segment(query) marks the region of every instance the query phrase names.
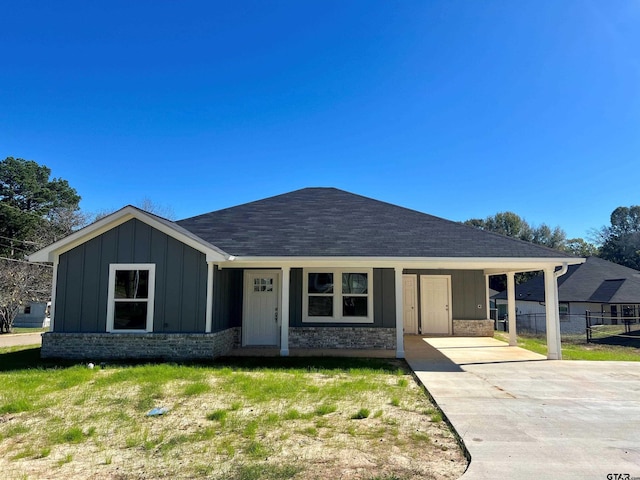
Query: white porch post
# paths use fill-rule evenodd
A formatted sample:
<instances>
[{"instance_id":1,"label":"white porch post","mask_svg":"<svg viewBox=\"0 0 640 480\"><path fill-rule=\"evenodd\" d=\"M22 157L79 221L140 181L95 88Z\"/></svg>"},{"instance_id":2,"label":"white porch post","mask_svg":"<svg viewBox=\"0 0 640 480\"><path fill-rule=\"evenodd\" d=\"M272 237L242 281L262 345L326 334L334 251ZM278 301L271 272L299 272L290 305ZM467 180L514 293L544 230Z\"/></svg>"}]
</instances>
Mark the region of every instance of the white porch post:
<instances>
[{"instance_id":1,"label":"white porch post","mask_svg":"<svg viewBox=\"0 0 640 480\"><path fill-rule=\"evenodd\" d=\"M206 313L205 332L209 334L212 330L213 311L214 275L214 262L207 262L207 283L206 306Z\"/></svg>"},{"instance_id":2,"label":"white porch post","mask_svg":"<svg viewBox=\"0 0 640 480\"><path fill-rule=\"evenodd\" d=\"M281 321L280 356L289 356L289 310L290 288L290 267L282 267L282 286L281 293L282 291L281 304Z\"/></svg>"},{"instance_id":3,"label":"white porch post","mask_svg":"<svg viewBox=\"0 0 640 480\"><path fill-rule=\"evenodd\" d=\"M508 313L509 341L509 346L517 346L516 308L515 297L515 272L507 272L507 291Z\"/></svg>"},{"instance_id":4,"label":"white porch post","mask_svg":"<svg viewBox=\"0 0 640 480\"><path fill-rule=\"evenodd\" d=\"M548 268L544 270L545 298L546 321L547 339L547 358L553 360L562 360L559 314L558 290L557 279L555 273L555 268Z\"/></svg>"},{"instance_id":5,"label":"white porch post","mask_svg":"<svg viewBox=\"0 0 640 480\"><path fill-rule=\"evenodd\" d=\"M394 267L395 275L395 290L396 312L396 342L397 346L396 351L396 358L405 358L404 345L404 336L403 317L404 319L403 310L403 267Z\"/></svg>"},{"instance_id":6,"label":"white porch post","mask_svg":"<svg viewBox=\"0 0 640 480\"><path fill-rule=\"evenodd\" d=\"M485 301L486 319L491 319L490 300L489 275L485 274Z\"/></svg>"},{"instance_id":7,"label":"white porch post","mask_svg":"<svg viewBox=\"0 0 640 480\"><path fill-rule=\"evenodd\" d=\"M59 255L55 254L53 264L53 270L52 287L51 298L50 316L50 322L49 331L53 332L54 330L55 308L56 304L57 284L57 279L59 263Z\"/></svg>"}]
</instances>

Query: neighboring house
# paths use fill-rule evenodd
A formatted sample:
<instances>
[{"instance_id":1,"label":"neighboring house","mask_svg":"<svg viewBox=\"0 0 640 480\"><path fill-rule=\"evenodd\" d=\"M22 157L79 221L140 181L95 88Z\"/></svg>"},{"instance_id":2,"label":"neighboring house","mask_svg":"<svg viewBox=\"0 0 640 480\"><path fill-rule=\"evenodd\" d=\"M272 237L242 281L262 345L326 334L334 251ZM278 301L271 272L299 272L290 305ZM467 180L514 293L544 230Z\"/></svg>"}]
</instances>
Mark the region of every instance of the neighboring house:
<instances>
[{"instance_id":1,"label":"neighboring house","mask_svg":"<svg viewBox=\"0 0 640 480\"><path fill-rule=\"evenodd\" d=\"M584 333L586 329L585 312L589 311L598 323L613 324L622 323L625 318L637 318L640 314L640 272L596 257L588 257L585 263L568 267L567 273L558 279L560 324L562 333ZM518 330L526 330L545 331L545 290L542 276L538 276L516 287L515 292ZM506 311L507 295L506 291L493 296L500 311Z\"/></svg>"},{"instance_id":2,"label":"neighboring house","mask_svg":"<svg viewBox=\"0 0 640 480\"><path fill-rule=\"evenodd\" d=\"M269 347L278 349L281 355L311 353L318 349L379 349L404 357L403 333L438 335L492 335L487 276L491 274L544 270L549 278L549 295L556 295L556 268L584 261L563 253L333 188L309 188L173 222L128 206L30 256L29 260L54 263L52 331L44 335L42 355L49 357L100 358L210 358L228 353L233 348ZM550 341L550 358L559 358L559 343ZM550 322L557 322L557 308L550 307Z\"/></svg>"},{"instance_id":3,"label":"neighboring house","mask_svg":"<svg viewBox=\"0 0 640 480\"><path fill-rule=\"evenodd\" d=\"M14 327L29 328L44 328L49 327L50 323L49 312L51 302L29 302L15 318L13 324Z\"/></svg>"}]
</instances>

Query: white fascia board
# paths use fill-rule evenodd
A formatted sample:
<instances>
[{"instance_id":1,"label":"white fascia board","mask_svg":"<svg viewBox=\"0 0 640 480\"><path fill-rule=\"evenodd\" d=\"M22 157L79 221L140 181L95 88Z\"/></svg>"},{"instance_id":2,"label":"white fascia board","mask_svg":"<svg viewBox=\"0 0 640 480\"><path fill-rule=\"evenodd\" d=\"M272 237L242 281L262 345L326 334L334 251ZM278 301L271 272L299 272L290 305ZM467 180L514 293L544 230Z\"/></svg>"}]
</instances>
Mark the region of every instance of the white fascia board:
<instances>
[{"instance_id":1,"label":"white fascia board","mask_svg":"<svg viewBox=\"0 0 640 480\"><path fill-rule=\"evenodd\" d=\"M534 258L500 257L459 257L455 258L447 257L304 257L246 257L238 256L220 265L221 268L280 267L284 266L295 267L331 266L384 268L401 267L405 268L482 270L489 274L496 274L510 272L519 272L540 270L551 267L584 263L585 258L565 257Z\"/></svg>"},{"instance_id":2,"label":"white fascia board","mask_svg":"<svg viewBox=\"0 0 640 480\"><path fill-rule=\"evenodd\" d=\"M132 206L127 206L115 212L28 256L29 262L52 262L55 256L66 252L132 219L136 219L205 254L208 262L226 262L230 256L220 249L212 245L176 224L167 220L149 214Z\"/></svg>"}]
</instances>

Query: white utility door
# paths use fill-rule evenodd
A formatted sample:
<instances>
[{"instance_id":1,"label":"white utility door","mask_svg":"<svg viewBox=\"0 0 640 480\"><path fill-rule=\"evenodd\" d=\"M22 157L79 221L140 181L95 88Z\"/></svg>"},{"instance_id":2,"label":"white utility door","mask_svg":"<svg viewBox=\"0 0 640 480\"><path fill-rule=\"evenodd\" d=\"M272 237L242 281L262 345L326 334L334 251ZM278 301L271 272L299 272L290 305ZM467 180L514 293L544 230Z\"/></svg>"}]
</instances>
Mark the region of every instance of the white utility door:
<instances>
[{"instance_id":1,"label":"white utility door","mask_svg":"<svg viewBox=\"0 0 640 480\"><path fill-rule=\"evenodd\" d=\"M403 275L403 319L404 333L409 334L419 334L418 325L418 318L416 306L417 306L417 279L416 275Z\"/></svg>"},{"instance_id":2,"label":"white utility door","mask_svg":"<svg viewBox=\"0 0 640 480\"><path fill-rule=\"evenodd\" d=\"M259 271L244 271L244 288L242 342L243 346L279 346L280 330L280 298L279 293L280 271L273 271L263 270Z\"/></svg>"},{"instance_id":3,"label":"white utility door","mask_svg":"<svg viewBox=\"0 0 640 480\"><path fill-rule=\"evenodd\" d=\"M451 334L451 312L450 277L442 275L436 276L420 275L422 334Z\"/></svg>"}]
</instances>

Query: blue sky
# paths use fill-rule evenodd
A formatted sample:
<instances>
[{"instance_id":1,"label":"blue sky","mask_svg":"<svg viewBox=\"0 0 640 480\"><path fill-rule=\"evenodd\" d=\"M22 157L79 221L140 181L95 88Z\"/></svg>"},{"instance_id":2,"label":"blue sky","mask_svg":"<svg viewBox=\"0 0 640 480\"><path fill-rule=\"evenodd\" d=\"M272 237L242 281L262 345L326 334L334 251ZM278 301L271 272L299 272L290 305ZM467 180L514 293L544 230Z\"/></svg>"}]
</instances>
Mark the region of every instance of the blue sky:
<instances>
[{"instance_id":1,"label":"blue sky","mask_svg":"<svg viewBox=\"0 0 640 480\"><path fill-rule=\"evenodd\" d=\"M467 1L175 1L42 2L0 0L0 155L32 159L51 168L54 176L67 179L83 198L81 208L88 211L111 209L146 198L173 209L177 219L309 186L333 186L454 220L486 216L510 209L534 224L560 225L571 236L587 236L590 229L607 224L613 208L640 203L638 185L640 162L640 1L571 0Z\"/></svg>"}]
</instances>

